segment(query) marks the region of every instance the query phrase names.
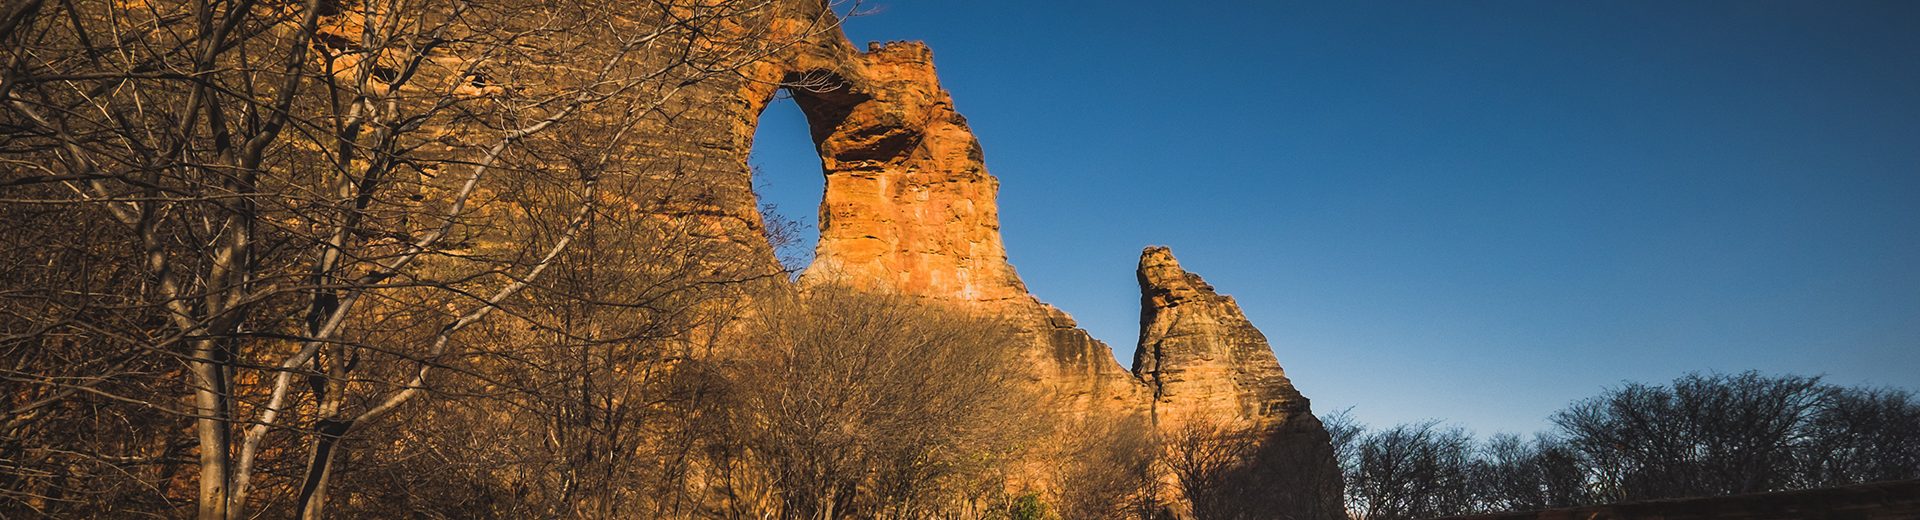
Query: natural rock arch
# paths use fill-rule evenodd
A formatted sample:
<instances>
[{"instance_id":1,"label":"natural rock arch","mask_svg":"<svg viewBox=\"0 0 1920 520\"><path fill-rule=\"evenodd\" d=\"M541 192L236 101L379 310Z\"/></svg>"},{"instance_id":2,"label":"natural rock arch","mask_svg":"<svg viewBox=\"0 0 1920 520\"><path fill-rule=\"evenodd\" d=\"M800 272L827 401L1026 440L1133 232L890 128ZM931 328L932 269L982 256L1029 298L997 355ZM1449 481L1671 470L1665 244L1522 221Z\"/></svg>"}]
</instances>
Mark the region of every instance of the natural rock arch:
<instances>
[{"instance_id":1,"label":"natural rock arch","mask_svg":"<svg viewBox=\"0 0 1920 520\"><path fill-rule=\"evenodd\" d=\"M1080 329L1068 315L1032 296L1007 260L996 205L998 182L985 169L981 147L936 77L930 50L919 42L875 43L858 52L837 31L812 38L748 72L739 93L748 105L735 120L736 143L750 145L758 118L780 89L786 89L806 116L825 179L814 259L800 279L801 286L837 282L945 301L1003 317L1017 328L1033 378L1050 400L1039 404L1064 417L1090 421L1151 423L1166 431L1202 421L1259 436L1262 448L1246 473L1265 483L1247 489L1264 494L1279 491L1292 498L1274 512L1297 518L1340 518L1339 476L1325 432L1298 391L1287 380L1264 337L1247 322L1235 303L1178 266L1166 249L1151 248L1141 257L1142 341L1133 372L1122 368L1109 348ZM746 172L746 145L734 151ZM750 199L743 211L759 216Z\"/></svg>"},{"instance_id":2,"label":"natural rock arch","mask_svg":"<svg viewBox=\"0 0 1920 520\"><path fill-rule=\"evenodd\" d=\"M850 52L832 68L808 68L781 74L777 87L786 91L806 116L826 181L818 219L819 241L804 281L811 284L831 279L879 286L909 294L966 301L1010 300L1026 296L1026 290L1006 260L995 202L998 184L984 169L979 144L952 106L950 96L939 87L927 48L920 43L874 44L864 53ZM761 110L772 100L774 89L762 93Z\"/></svg>"}]
</instances>

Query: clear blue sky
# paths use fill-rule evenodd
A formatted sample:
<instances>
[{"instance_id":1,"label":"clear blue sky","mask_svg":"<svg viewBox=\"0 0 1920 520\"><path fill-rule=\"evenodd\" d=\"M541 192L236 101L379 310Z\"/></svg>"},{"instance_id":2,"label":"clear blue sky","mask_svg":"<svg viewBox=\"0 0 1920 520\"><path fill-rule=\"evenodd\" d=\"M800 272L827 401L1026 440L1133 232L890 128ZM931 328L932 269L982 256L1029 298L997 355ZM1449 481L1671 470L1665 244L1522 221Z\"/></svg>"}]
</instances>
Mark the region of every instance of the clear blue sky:
<instances>
[{"instance_id":1,"label":"clear blue sky","mask_svg":"<svg viewBox=\"0 0 1920 520\"><path fill-rule=\"evenodd\" d=\"M923 40L931 44L943 82L983 143L989 170L1002 180L1000 206L1010 259L1037 296L1064 309L1129 362L1139 319L1133 266L1143 245L1169 244L1187 267L1238 299L1318 412L1352 406L1360 420L1379 425L1437 417L1481 432L1542 430L1551 411L1624 380L1665 381L1688 371L1824 373L1832 382L1920 387L1920 2L1540 2L1047 2L898 0L845 25L852 40ZM766 114L755 153L768 201L809 222L819 201L819 169L798 110L783 100Z\"/></svg>"}]
</instances>

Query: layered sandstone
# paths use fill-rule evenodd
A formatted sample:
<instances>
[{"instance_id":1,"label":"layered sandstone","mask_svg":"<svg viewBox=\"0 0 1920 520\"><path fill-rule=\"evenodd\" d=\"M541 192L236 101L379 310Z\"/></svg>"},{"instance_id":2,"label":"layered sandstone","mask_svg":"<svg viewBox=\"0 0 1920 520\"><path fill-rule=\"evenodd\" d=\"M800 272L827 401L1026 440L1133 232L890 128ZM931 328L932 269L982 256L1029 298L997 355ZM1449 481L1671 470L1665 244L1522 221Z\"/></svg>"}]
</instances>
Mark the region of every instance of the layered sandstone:
<instances>
[{"instance_id":1,"label":"layered sandstone","mask_svg":"<svg viewBox=\"0 0 1920 520\"><path fill-rule=\"evenodd\" d=\"M928 47L915 42L870 46L867 52L853 55L855 80L826 93L802 90L794 96L809 118L827 179L820 215L820 240L808 278L837 278L880 283L901 292L974 302L1002 302L1025 299L1028 293L1008 262L998 228L997 180L987 173L979 143L953 106L951 96L939 86Z\"/></svg>"},{"instance_id":2,"label":"layered sandstone","mask_svg":"<svg viewBox=\"0 0 1920 520\"><path fill-rule=\"evenodd\" d=\"M1305 397L1290 383L1264 335L1248 321L1232 297L1219 294L1198 275L1185 271L1166 247L1149 247L1141 254L1137 275L1141 293L1141 327L1139 345L1135 353L1133 373L1152 389L1155 421L1170 428L1190 422L1202 421L1241 428L1283 428L1290 424L1314 420Z\"/></svg>"},{"instance_id":3,"label":"layered sandstone","mask_svg":"<svg viewBox=\"0 0 1920 520\"><path fill-rule=\"evenodd\" d=\"M1080 329L1068 315L1032 297L1008 261L999 228L997 201L998 181L987 172L980 145L938 81L929 48L918 42L872 44L862 53L843 43L827 42L798 51L788 67L762 73L779 79L807 117L826 177L815 257L801 278L801 284L840 283L941 300L1005 318L1020 331L1034 379L1062 414L1078 418L1146 417L1145 387L1115 362L1110 349ZM764 92L761 107L775 93Z\"/></svg>"},{"instance_id":4,"label":"layered sandstone","mask_svg":"<svg viewBox=\"0 0 1920 520\"><path fill-rule=\"evenodd\" d=\"M1220 294L1199 276L1183 269L1167 247L1149 247L1143 251L1136 274L1141 292L1141 333L1132 371L1152 392L1151 414L1158 427L1176 438L1194 430L1232 435L1250 435L1257 444L1250 469L1234 476L1232 484L1260 496L1287 497L1259 503L1268 513L1286 518L1341 518L1340 475L1326 430L1310 409L1309 402L1287 378L1265 336L1247 318L1232 297Z\"/></svg>"},{"instance_id":5,"label":"layered sandstone","mask_svg":"<svg viewBox=\"0 0 1920 520\"><path fill-rule=\"evenodd\" d=\"M874 44L858 51L833 26L831 13L815 0L794 0L768 22L774 36L794 42L743 71L737 79L689 97L675 117L725 127L724 140L668 145L686 155L662 157L676 168L705 172L716 187L710 206L701 210L770 266L776 265L765 245L736 237L761 231L747 160L758 114L783 91L805 112L826 178L815 259L802 276L801 285L840 283L934 299L1003 318L1019 329L1033 383L1048 399L1038 404L1063 417L1115 424L1137 419L1168 432L1198 422L1261 436L1262 453L1250 465L1269 487L1259 492L1308 497L1284 508L1285 517L1337 519L1339 479L1324 430L1281 369L1265 340L1231 300L1179 266L1165 249L1149 249L1141 261L1142 333L1132 372L1120 366L1110 349L1077 327L1071 317L1031 295L1007 259L998 221L997 180L988 173L980 145L938 80L929 48L917 42Z\"/></svg>"}]
</instances>

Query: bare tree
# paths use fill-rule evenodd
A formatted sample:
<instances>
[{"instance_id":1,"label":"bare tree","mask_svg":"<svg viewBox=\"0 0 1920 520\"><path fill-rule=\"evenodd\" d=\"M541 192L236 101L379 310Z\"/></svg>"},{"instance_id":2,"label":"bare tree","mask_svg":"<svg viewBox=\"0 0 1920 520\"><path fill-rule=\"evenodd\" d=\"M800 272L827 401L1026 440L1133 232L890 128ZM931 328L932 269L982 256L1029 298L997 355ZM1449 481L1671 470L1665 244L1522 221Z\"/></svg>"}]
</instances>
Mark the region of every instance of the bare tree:
<instances>
[{"instance_id":1,"label":"bare tree","mask_svg":"<svg viewBox=\"0 0 1920 520\"><path fill-rule=\"evenodd\" d=\"M1255 513L1251 501L1272 499L1248 492L1244 475L1259 449L1259 439L1256 433L1245 429L1202 422L1194 422L1185 425L1167 436L1163 442L1160 459L1181 496L1185 498L1192 518L1208 520L1230 520L1250 517Z\"/></svg>"},{"instance_id":2,"label":"bare tree","mask_svg":"<svg viewBox=\"0 0 1920 520\"><path fill-rule=\"evenodd\" d=\"M1602 498L1611 501L1749 493L1783 489L1792 471L1795 450L1807 442L1807 424L1832 396L1834 390L1814 378L1795 376L1766 376L1749 371L1738 375L1687 375L1666 386L1631 384L1575 404L1552 418L1564 432L1569 443L1589 457Z\"/></svg>"},{"instance_id":3,"label":"bare tree","mask_svg":"<svg viewBox=\"0 0 1920 520\"><path fill-rule=\"evenodd\" d=\"M1495 434L1482 444L1477 455L1483 462L1476 484L1472 485L1480 500L1480 509L1487 511L1522 511L1568 507L1587 504L1585 470L1577 453L1563 441L1550 436L1536 436L1529 441L1515 434Z\"/></svg>"},{"instance_id":4,"label":"bare tree","mask_svg":"<svg viewBox=\"0 0 1920 520\"><path fill-rule=\"evenodd\" d=\"M1920 477L1920 408L1909 391L1883 388L1844 388L1820 383L1818 378L1748 372L1735 375L1686 375L1667 385L1628 384L1569 406L1552 417L1557 429L1530 439L1503 433L1476 443L1465 431L1424 422L1370 432L1344 411L1324 416L1346 479L1349 511L1360 518L1416 518L1454 514L1533 510L1657 498L1707 496L1836 486Z\"/></svg>"},{"instance_id":5,"label":"bare tree","mask_svg":"<svg viewBox=\"0 0 1920 520\"><path fill-rule=\"evenodd\" d=\"M1319 417L1330 438L1330 443L1334 451L1336 460L1345 475L1351 475L1353 469L1358 467L1357 454L1361 438L1367 427L1351 414L1353 409L1349 407L1323 415Z\"/></svg>"},{"instance_id":6,"label":"bare tree","mask_svg":"<svg viewBox=\"0 0 1920 520\"><path fill-rule=\"evenodd\" d=\"M1473 455L1474 444L1470 435L1458 428L1442 428L1437 422L1429 421L1365 433L1358 436L1352 459L1354 465L1349 472L1348 492L1350 510L1360 518L1373 520L1426 518L1475 512L1476 477L1483 471Z\"/></svg>"},{"instance_id":7,"label":"bare tree","mask_svg":"<svg viewBox=\"0 0 1920 520\"><path fill-rule=\"evenodd\" d=\"M761 59L781 45L747 24L769 1L631 3L419 0L164 0L147 2L17 2L0 11L0 41L6 42L0 78L0 156L8 165L0 211L44 224L5 250L4 350L7 355L4 449L17 467L0 497L34 511L85 510L117 481L129 481L156 510L192 502L200 518L238 518L263 507L320 517L346 444L450 377L481 377L479 356L514 362L517 354L475 344L499 316L576 340L569 345L610 344L549 313L532 300L644 305L566 289L548 279L594 225L618 219L603 207L645 205L629 188L666 172L639 172L621 160L635 149L634 130L687 88ZM127 426L90 438L72 433L117 416ZM196 483L191 499L170 492L178 479ZM96 403L110 404L110 415L72 409ZM182 443L171 432L185 427L194 435Z\"/></svg>"},{"instance_id":8,"label":"bare tree","mask_svg":"<svg viewBox=\"0 0 1920 520\"><path fill-rule=\"evenodd\" d=\"M1911 391L1887 388L1848 388L1835 391L1830 400L1816 411L1805 426L1808 430L1800 455L1799 477L1793 482L1799 487L1819 487L1920 478L1920 403Z\"/></svg>"},{"instance_id":9,"label":"bare tree","mask_svg":"<svg viewBox=\"0 0 1920 520\"><path fill-rule=\"evenodd\" d=\"M994 507L1006 483L998 471L1039 433L1010 332L1004 324L945 305L836 287L817 287L787 298L767 297L757 310L738 355L724 358L720 372L729 384L730 404L721 411L729 427L726 439L715 446L726 469L735 473L725 486L729 501L755 515L802 519L855 518L928 518L937 513L959 515Z\"/></svg>"},{"instance_id":10,"label":"bare tree","mask_svg":"<svg viewBox=\"0 0 1920 520\"><path fill-rule=\"evenodd\" d=\"M1052 500L1062 518L1085 520L1135 518L1150 519L1162 513L1169 503L1159 479L1159 440L1151 427L1142 420L1115 420L1105 417L1090 417L1083 421L1062 425L1052 437L1063 449L1048 455L1048 460L1063 461L1063 467L1051 489L1057 490Z\"/></svg>"}]
</instances>

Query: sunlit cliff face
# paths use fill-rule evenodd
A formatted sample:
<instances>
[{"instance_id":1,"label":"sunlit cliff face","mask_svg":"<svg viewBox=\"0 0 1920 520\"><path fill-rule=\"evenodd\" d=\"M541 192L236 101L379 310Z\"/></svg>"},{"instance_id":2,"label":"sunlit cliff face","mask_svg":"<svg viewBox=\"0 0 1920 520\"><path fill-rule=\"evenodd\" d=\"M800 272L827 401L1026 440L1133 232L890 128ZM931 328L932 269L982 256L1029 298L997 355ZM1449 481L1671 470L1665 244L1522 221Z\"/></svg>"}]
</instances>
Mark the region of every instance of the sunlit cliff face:
<instances>
[{"instance_id":1,"label":"sunlit cliff face","mask_svg":"<svg viewBox=\"0 0 1920 520\"><path fill-rule=\"evenodd\" d=\"M1338 518L1339 479L1324 430L1286 377L1262 335L1246 320L1235 303L1181 268L1165 248L1151 248L1142 256L1140 274L1143 299L1141 343L1132 373L1120 367L1109 348L1078 328L1071 317L1031 296L1009 263L999 230L997 180L987 173L981 146L937 79L930 50L918 42L875 44L859 53L836 31L824 31L755 71L755 79L740 91L750 99L735 133L750 143L753 119L783 86L806 114L826 178L815 258L800 279L802 286L836 283L948 301L964 309L996 315L1015 325L1033 381L1059 416L1096 421L1139 420L1166 432L1201 426L1255 434L1273 451L1284 452L1294 477L1275 482L1315 496L1290 513L1302 518ZM740 171L746 171L744 150L736 150ZM758 217L751 204L733 210Z\"/></svg>"}]
</instances>

